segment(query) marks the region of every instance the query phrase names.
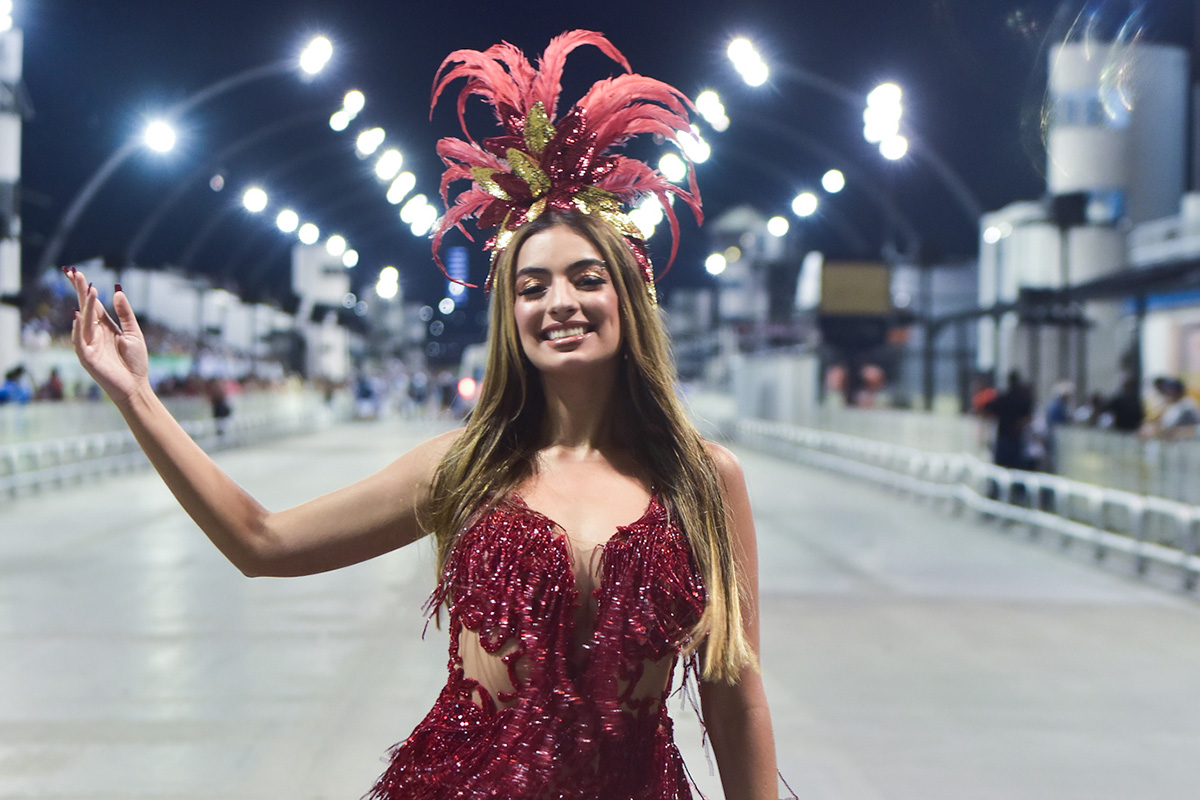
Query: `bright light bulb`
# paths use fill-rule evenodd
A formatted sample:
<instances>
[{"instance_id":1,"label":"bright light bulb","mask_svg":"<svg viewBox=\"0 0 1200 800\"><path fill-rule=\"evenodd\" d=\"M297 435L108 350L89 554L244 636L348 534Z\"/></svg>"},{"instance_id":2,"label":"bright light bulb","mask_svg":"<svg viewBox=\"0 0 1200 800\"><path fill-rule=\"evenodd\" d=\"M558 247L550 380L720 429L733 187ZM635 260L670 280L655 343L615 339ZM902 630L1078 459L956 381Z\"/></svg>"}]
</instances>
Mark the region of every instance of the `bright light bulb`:
<instances>
[{"instance_id":1,"label":"bright light bulb","mask_svg":"<svg viewBox=\"0 0 1200 800\"><path fill-rule=\"evenodd\" d=\"M802 192L795 197L792 203L792 211L799 217L808 217L815 213L818 207L819 203L817 196L811 192Z\"/></svg>"},{"instance_id":2,"label":"bright light bulb","mask_svg":"<svg viewBox=\"0 0 1200 800\"><path fill-rule=\"evenodd\" d=\"M415 186L416 180L415 175L410 172L406 171L399 174L392 182L386 194L386 198L389 203L395 205L399 204Z\"/></svg>"},{"instance_id":3,"label":"bright light bulb","mask_svg":"<svg viewBox=\"0 0 1200 800\"><path fill-rule=\"evenodd\" d=\"M727 48L727 55L735 65L751 60L757 59L758 55L753 45L750 40L744 37L737 37L731 41Z\"/></svg>"},{"instance_id":4,"label":"bright light bulb","mask_svg":"<svg viewBox=\"0 0 1200 800\"><path fill-rule=\"evenodd\" d=\"M996 244L1002 237L1000 228L996 226L988 226L983 232L982 237L984 242L990 244Z\"/></svg>"},{"instance_id":5,"label":"bright light bulb","mask_svg":"<svg viewBox=\"0 0 1200 800\"><path fill-rule=\"evenodd\" d=\"M335 131L340 132L347 128L351 120L351 117L344 109L340 109L331 115L329 122L330 128Z\"/></svg>"},{"instance_id":6,"label":"bright light bulb","mask_svg":"<svg viewBox=\"0 0 1200 800\"><path fill-rule=\"evenodd\" d=\"M438 304L438 310L444 315L448 315L452 313L456 307L455 301L450 297L444 297Z\"/></svg>"},{"instance_id":7,"label":"bright light bulb","mask_svg":"<svg viewBox=\"0 0 1200 800\"><path fill-rule=\"evenodd\" d=\"M298 237L302 243L309 245L316 243L320 237L320 232L318 227L312 223L305 223L298 228Z\"/></svg>"},{"instance_id":8,"label":"bright light bulb","mask_svg":"<svg viewBox=\"0 0 1200 800\"><path fill-rule=\"evenodd\" d=\"M844 189L846 183L844 175L840 170L835 169L831 169L824 174L821 180L823 188L830 194L836 194Z\"/></svg>"},{"instance_id":9,"label":"bright light bulb","mask_svg":"<svg viewBox=\"0 0 1200 800\"><path fill-rule=\"evenodd\" d=\"M767 224L768 232L773 236L779 238L785 236L789 230L789 223L787 219L781 216L775 216L770 219Z\"/></svg>"},{"instance_id":10,"label":"bright light bulb","mask_svg":"<svg viewBox=\"0 0 1200 800\"><path fill-rule=\"evenodd\" d=\"M362 131L356 139L356 146L359 153L363 156L372 155L383 142L386 136L385 131L381 128L377 127Z\"/></svg>"},{"instance_id":11,"label":"bright light bulb","mask_svg":"<svg viewBox=\"0 0 1200 800\"><path fill-rule=\"evenodd\" d=\"M417 215L423 207L427 205L428 201L424 194L417 194L408 200L401 208L399 215L401 220L405 223L410 225L417 219Z\"/></svg>"},{"instance_id":12,"label":"bright light bulb","mask_svg":"<svg viewBox=\"0 0 1200 800\"><path fill-rule=\"evenodd\" d=\"M336 257L343 255L347 248L347 243L344 237L335 234L329 237L326 242L326 249L329 254Z\"/></svg>"},{"instance_id":13,"label":"bright light bulb","mask_svg":"<svg viewBox=\"0 0 1200 800\"><path fill-rule=\"evenodd\" d=\"M348 269L353 268L359 263L359 255L357 251L353 249L347 249L342 257L343 266Z\"/></svg>"},{"instance_id":14,"label":"bright light bulb","mask_svg":"<svg viewBox=\"0 0 1200 800\"><path fill-rule=\"evenodd\" d=\"M705 261L705 267L707 272L712 275L719 275L726 269L727 263L725 256L720 253L713 253L708 256Z\"/></svg>"},{"instance_id":15,"label":"bright light bulb","mask_svg":"<svg viewBox=\"0 0 1200 800\"><path fill-rule=\"evenodd\" d=\"M673 153L666 153L660 159L658 166L659 170L669 181L677 183L683 181L687 175L687 167L684 161L677 155Z\"/></svg>"},{"instance_id":16,"label":"bright light bulb","mask_svg":"<svg viewBox=\"0 0 1200 800\"><path fill-rule=\"evenodd\" d=\"M276 224L281 232L290 233L296 230L299 224L299 218L296 212L290 209L284 209L276 216Z\"/></svg>"},{"instance_id":17,"label":"bright light bulb","mask_svg":"<svg viewBox=\"0 0 1200 800\"><path fill-rule=\"evenodd\" d=\"M174 148L176 141L176 134L172 126L164 120L153 120L146 126L143 136L144 143L151 149L157 152L167 152Z\"/></svg>"},{"instance_id":18,"label":"bright light bulb","mask_svg":"<svg viewBox=\"0 0 1200 800\"><path fill-rule=\"evenodd\" d=\"M882 141L879 145L880 152L887 160L898 160L904 157L908 150L908 142L906 138L900 135L894 135Z\"/></svg>"},{"instance_id":19,"label":"bright light bulb","mask_svg":"<svg viewBox=\"0 0 1200 800\"><path fill-rule=\"evenodd\" d=\"M394 282L386 282L381 279L376 285L376 294L383 299L392 299L398 294L399 288L398 284Z\"/></svg>"},{"instance_id":20,"label":"bright light bulb","mask_svg":"<svg viewBox=\"0 0 1200 800\"><path fill-rule=\"evenodd\" d=\"M365 96L361 91L353 90L344 95L343 106L343 110L352 118L358 114L365 106Z\"/></svg>"},{"instance_id":21,"label":"bright light bulb","mask_svg":"<svg viewBox=\"0 0 1200 800\"><path fill-rule=\"evenodd\" d=\"M379 276L380 281L395 283L399 281L399 272L396 267L389 265L381 269Z\"/></svg>"},{"instance_id":22,"label":"bright light bulb","mask_svg":"<svg viewBox=\"0 0 1200 800\"><path fill-rule=\"evenodd\" d=\"M375 166L375 173L380 180L386 181L390 181L396 177L400 170L403 163L403 157L399 150L393 149L387 149L378 159Z\"/></svg>"},{"instance_id":23,"label":"bright light bulb","mask_svg":"<svg viewBox=\"0 0 1200 800\"><path fill-rule=\"evenodd\" d=\"M333 49L330 40L323 36L317 36L305 47L300 56L300 67L307 74L314 75L320 72L329 61L333 53Z\"/></svg>"},{"instance_id":24,"label":"bright light bulb","mask_svg":"<svg viewBox=\"0 0 1200 800\"><path fill-rule=\"evenodd\" d=\"M902 95L902 91L900 87L894 83L888 82L879 85L868 94L867 99L868 106L879 107L897 106L901 103Z\"/></svg>"},{"instance_id":25,"label":"bright light bulb","mask_svg":"<svg viewBox=\"0 0 1200 800\"><path fill-rule=\"evenodd\" d=\"M703 163L711 156L711 147L704 141L696 127L692 126L691 132L680 132L676 138L676 142L687 157L694 163Z\"/></svg>"},{"instance_id":26,"label":"bright light bulb","mask_svg":"<svg viewBox=\"0 0 1200 800\"><path fill-rule=\"evenodd\" d=\"M268 197L266 192L259 187L254 186L247 189L243 194L242 201L245 208L252 213L257 213L263 211L266 207L268 203Z\"/></svg>"}]
</instances>

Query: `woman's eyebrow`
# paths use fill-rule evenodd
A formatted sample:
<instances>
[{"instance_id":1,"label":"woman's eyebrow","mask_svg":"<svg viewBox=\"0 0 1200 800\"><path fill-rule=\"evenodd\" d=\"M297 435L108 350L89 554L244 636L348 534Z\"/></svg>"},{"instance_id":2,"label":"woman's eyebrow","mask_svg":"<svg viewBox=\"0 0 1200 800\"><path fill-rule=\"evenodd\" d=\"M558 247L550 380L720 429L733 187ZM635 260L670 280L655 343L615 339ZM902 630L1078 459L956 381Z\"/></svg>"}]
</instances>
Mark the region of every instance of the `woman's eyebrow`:
<instances>
[{"instance_id":1,"label":"woman's eyebrow","mask_svg":"<svg viewBox=\"0 0 1200 800\"><path fill-rule=\"evenodd\" d=\"M603 259L595 258L585 258L575 261L567 266L566 271L575 271L580 269L594 266L598 266L607 270L607 264ZM547 274L551 272L550 268L538 266L528 266L522 268L517 271L515 277L520 277L527 274Z\"/></svg>"}]
</instances>

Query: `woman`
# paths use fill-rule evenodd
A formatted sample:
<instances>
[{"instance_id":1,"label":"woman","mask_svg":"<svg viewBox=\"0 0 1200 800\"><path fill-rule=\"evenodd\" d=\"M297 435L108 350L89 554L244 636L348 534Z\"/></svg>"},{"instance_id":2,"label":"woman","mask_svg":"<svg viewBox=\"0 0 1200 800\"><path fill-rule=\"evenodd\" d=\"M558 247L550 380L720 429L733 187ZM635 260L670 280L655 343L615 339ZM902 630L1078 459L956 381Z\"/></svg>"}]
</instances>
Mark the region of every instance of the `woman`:
<instances>
[{"instance_id":1,"label":"woman","mask_svg":"<svg viewBox=\"0 0 1200 800\"><path fill-rule=\"evenodd\" d=\"M447 608L450 638L450 678L429 715L393 752L391 765L371 792L373 798L679 798L692 796L664 703L679 655L700 675L700 698L727 798L775 798L776 768L770 719L757 666L758 620L756 550L749 502L740 468L728 450L702 440L673 394L669 357L643 244L613 212L615 193L602 182L631 170L603 145L590 151L615 166L573 165L601 178L582 185L554 160L589 127L551 122L554 96L531 99L552 75L528 71L524 94L509 95L506 160L487 159L486 172L458 169L478 155L442 142L450 179L467 175L504 211L493 268L488 368L477 407L466 427L427 441L372 477L284 512L269 512L219 470L168 414L147 383L147 352L131 307L119 287L114 300L119 326L108 318L81 272L67 272L81 299L72 337L82 363L120 408L139 442L182 505L222 552L247 575L305 575L354 564L433 534L441 575L430 609ZM575 32L553 42L542 62L553 64L582 42L617 53L600 35ZM471 193L446 216L442 230L469 216L497 212ZM454 53L446 63L512 59L514 51L493 49L481 54ZM525 157L556 179L542 186ZM478 94L489 88L476 74L466 90ZM464 71L458 67L443 78L436 91ZM532 190L523 198L514 173ZM630 108L632 94L613 108Z\"/></svg>"}]
</instances>

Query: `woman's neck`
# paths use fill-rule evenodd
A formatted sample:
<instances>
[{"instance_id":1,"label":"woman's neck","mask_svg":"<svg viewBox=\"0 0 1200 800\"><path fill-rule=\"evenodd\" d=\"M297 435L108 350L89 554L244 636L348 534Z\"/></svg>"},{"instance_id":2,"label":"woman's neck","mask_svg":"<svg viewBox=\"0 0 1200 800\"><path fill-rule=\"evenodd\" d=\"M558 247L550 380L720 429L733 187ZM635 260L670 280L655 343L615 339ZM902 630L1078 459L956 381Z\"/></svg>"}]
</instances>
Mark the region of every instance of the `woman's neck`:
<instances>
[{"instance_id":1,"label":"woman's neck","mask_svg":"<svg viewBox=\"0 0 1200 800\"><path fill-rule=\"evenodd\" d=\"M546 413L542 428L542 448L557 447L588 450L600 449L613 443L614 429L612 415L617 376L615 365L610 369L596 369L574 374L541 377L546 405Z\"/></svg>"}]
</instances>

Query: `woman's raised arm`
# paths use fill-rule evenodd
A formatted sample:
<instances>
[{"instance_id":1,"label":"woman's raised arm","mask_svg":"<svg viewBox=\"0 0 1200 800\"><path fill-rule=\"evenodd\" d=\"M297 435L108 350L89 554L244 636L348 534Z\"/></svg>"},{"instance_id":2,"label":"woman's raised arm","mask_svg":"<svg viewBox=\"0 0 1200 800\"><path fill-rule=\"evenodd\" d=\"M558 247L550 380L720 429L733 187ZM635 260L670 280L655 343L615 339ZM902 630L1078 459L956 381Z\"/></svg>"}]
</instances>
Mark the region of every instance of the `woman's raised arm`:
<instances>
[{"instance_id":1,"label":"woman's raised arm","mask_svg":"<svg viewBox=\"0 0 1200 800\"><path fill-rule=\"evenodd\" d=\"M247 575L289 576L318 573L359 562L405 545L423 535L416 515L426 500L434 472L458 432L450 432L422 444L373 476L286 511L270 512L217 467L170 414L149 385L147 347L127 297L118 289L114 294L114 306L120 325L112 321L99 301L96 291L79 271L65 271L78 294L80 307L73 322L72 343L81 363L118 407L142 449L187 513L233 564Z\"/></svg>"}]
</instances>

